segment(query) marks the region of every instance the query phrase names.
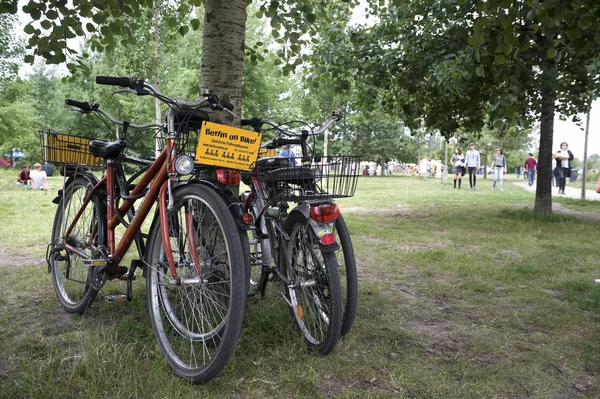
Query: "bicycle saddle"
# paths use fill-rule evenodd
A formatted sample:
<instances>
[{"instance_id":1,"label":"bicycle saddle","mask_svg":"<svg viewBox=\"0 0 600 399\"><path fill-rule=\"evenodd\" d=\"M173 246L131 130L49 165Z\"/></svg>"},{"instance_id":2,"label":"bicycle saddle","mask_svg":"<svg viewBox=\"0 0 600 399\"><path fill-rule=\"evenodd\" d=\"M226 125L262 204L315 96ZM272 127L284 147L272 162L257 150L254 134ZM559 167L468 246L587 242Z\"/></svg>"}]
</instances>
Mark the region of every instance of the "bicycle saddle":
<instances>
[{"instance_id":1,"label":"bicycle saddle","mask_svg":"<svg viewBox=\"0 0 600 399\"><path fill-rule=\"evenodd\" d=\"M108 142L99 140L93 140L89 142L89 149L92 154L99 157L109 159L113 159L118 157L127 146L127 144L124 140L120 140Z\"/></svg>"}]
</instances>

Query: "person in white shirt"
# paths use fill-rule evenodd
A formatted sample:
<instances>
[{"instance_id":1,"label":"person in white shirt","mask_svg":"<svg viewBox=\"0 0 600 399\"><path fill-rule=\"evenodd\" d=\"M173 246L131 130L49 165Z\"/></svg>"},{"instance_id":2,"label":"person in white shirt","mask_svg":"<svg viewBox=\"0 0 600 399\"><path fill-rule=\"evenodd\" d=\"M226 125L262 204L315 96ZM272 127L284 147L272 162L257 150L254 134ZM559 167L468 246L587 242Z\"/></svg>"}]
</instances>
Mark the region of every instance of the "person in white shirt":
<instances>
[{"instance_id":1,"label":"person in white shirt","mask_svg":"<svg viewBox=\"0 0 600 399\"><path fill-rule=\"evenodd\" d=\"M471 190L476 190L476 173L480 166L480 155L479 151L475 150L475 146L474 142L469 144L470 150L466 151L465 158L465 162L469 175L469 181Z\"/></svg>"},{"instance_id":2,"label":"person in white shirt","mask_svg":"<svg viewBox=\"0 0 600 399\"><path fill-rule=\"evenodd\" d=\"M570 150L568 150L568 143L562 142L560 146L561 149L555 154L556 168L558 175L557 184L559 188L559 194L565 195L566 178L570 177L571 171L571 166L570 162L574 159L574 156Z\"/></svg>"},{"instance_id":3,"label":"person in white shirt","mask_svg":"<svg viewBox=\"0 0 600 399\"><path fill-rule=\"evenodd\" d=\"M30 172L31 186L36 190L50 190L47 181L47 176L46 172L42 170L41 164L35 162L34 169Z\"/></svg>"}]
</instances>

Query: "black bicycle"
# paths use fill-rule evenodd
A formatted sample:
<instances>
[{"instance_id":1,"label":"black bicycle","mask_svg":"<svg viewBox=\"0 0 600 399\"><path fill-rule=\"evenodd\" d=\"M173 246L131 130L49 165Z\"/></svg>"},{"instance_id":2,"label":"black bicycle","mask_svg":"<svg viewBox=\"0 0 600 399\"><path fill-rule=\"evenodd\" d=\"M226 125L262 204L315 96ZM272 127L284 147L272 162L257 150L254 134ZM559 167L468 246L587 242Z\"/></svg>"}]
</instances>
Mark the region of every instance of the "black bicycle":
<instances>
[{"instance_id":1,"label":"black bicycle","mask_svg":"<svg viewBox=\"0 0 600 399\"><path fill-rule=\"evenodd\" d=\"M271 279L278 285L296 323L302 332L308 347L326 355L333 350L340 336L349 332L354 320L357 306L357 280L356 265L350 235L337 205L333 199L354 196L360 159L354 156L333 156L321 157L310 155L308 139L324 132L339 116L334 114L317 130L290 131L269 120L256 118L242 120L242 126L252 126L256 132L261 132L264 125L270 126L276 133L276 137L260 147L270 150L292 145L300 145L302 157L298 160L289 156L275 156L258 159L251 173L243 176L243 180L251 189L242 194L244 208L254 221L255 227L249 239L251 258L250 290L257 298L264 295L267 283Z\"/></svg>"}]
</instances>

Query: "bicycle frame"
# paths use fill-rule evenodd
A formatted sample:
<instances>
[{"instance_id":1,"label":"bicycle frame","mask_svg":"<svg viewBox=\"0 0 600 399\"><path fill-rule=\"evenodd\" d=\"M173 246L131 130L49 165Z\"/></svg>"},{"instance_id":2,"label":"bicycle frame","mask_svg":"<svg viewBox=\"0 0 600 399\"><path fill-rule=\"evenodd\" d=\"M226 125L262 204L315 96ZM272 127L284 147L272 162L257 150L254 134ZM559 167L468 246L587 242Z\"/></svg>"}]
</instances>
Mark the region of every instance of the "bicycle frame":
<instances>
[{"instance_id":1,"label":"bicycle frame","mask_svg":"<svg viewBox=\"0 0 600 399\"><path fill-rule=\"evenodd\" d=\"M154 203L158 200L160 222L162 233L163 243L172 276L177 277L177 273L169 239L167 208L167 192L170 191L171 176L175 176L173 162L170 162L170 154L174 153L176 146L174 136L170 135L167 139L166 147L143 175L129 195L133 196L138 195L149 185L148 193L144 197L143 202L136 211L135 216L125 231L117 246L115 248L115 230L119 224L119 217L114 213L115 165L115 160L107 160L106 174L92 189L87 195L80 209L67 229L63 244L66 249L85 260L94 261L91 257L68 244L67 239L95 193L105 187L107 202L107 228L109 264L106 269L110 274L116 274L118 266L130 247L136 236L139 232ZM125 199L117 211L121 217L127 214L133 207L135 200ZM194 263L200 274L200 266L192 238L188 234ZM193 227L192 215L188 213L186 219L186 228L189 233Z\"/></svg>"}]
</instances>

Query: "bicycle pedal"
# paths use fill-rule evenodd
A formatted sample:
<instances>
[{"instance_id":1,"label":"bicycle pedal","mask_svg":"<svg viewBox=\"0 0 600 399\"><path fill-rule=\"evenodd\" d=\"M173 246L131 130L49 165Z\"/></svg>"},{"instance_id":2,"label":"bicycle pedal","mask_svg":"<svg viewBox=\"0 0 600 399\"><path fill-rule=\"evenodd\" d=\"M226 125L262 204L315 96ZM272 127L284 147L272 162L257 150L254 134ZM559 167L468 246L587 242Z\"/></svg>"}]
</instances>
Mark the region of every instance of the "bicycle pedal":
<instances>
[{"instance_id":1,"label":"bicycle pedal","mask_svg":"<svg viewBox=\"0 0 600 399\"><path fill-rule=\"evenodd\" d=\"M127 296L124 294L110 294L112 295L108 295L105 297L105 301L108 303L127 302Z\"/></svg>"},{"instance_id":2,"label":"bicycle pedal","mask_svg":"<svg viewBox=\"0 0 600 399\"><path fill-rule=\"evenodd\" d=\"M92 267L93 266L105 266L108 264L106 259L83 259L83 265Z\"/></svg>"},{"instance_id":3,"label":"bicycle pedal","mask_svg":"<svg viewBox=\"0 0 600 399\"><path fill-rule=\"evenodd\" d=\"M128 281L129 279L130 273L130 269L128 272L118 277L119 280L124 281ZM131 280L135 281L137 279L137 275L134 271L133 274L131 278Z\"/></svg>"},{"instance_id":4,"label":"bicycle pedal","mask_svg":"<svg viewBox=\"0 0 600 399\"><path fill-rule=\"evenodd\" d=\"M255 293L256 294L251 294L247 295L246 302L246 303L251 304L255 304L258 302L259 296L259 295Z\"/></svg>"}]
</instances>

